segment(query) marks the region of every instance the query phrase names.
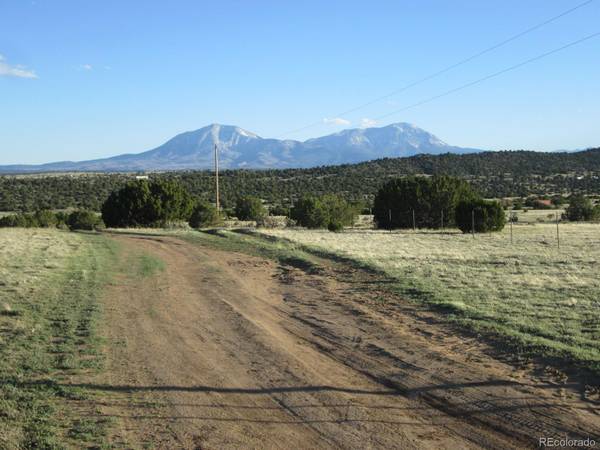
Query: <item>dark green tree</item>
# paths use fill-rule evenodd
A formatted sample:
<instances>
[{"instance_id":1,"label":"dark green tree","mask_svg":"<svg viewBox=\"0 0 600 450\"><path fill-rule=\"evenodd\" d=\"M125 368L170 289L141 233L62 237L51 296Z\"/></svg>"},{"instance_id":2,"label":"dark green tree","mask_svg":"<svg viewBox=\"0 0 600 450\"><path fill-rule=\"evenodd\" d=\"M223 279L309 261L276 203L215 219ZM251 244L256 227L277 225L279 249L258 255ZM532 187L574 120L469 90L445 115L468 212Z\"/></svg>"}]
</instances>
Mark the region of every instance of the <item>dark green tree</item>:
<instances>
[{"instance_id":1,"label":"dark green tree","mask_svg":"<svg viewBox=\"0 0 600 450\"><path fill-rule=\"evenodd\" d=\"M162 226L172 221L188 221L194 205L193 199L182 185L177 180L158 180L150 182L146 180L127 183L123 188L113 192L104 203L102 207L102 218L107 227Z\"/></svg>"},{"instance_id":2,"label":"dark green tree","mask_svg":"<svg viewBox=\"0 0 600 450\"><path fill-rule=\"evenodd\" d=\"M70 230L94 230L101 226L101 220L99 216L95 213L91 211L85 210L77 210L70 213L66 219L66 223Z\"/></svg>"},{"instance_id":3,"label":"dark green tree","mask_svg":"<svg viewBox=\"0 0 600 450\"><path fill-rule=\"evenodd\" d=\"M197 203L190 217L189 224L192 228L204 228L216 226L222 224L222 218L214 205L206 201L202 201Z\"/></svg>"},{"instance_id":4,"label":"dark green tree","mask_svg":"<svg viewBox=\"0 0 600 450\"><path fill-rule=\"evenodd\" d=\"M473 231L473 224L475 233L482 233L500 231L504 228L506 221L506 216L501 204L497 201L489 201L480 199L470 200L462 201L456 206L455 215L456 226L464 233L468 233Z\"/></svg>"},{"instance_id":5,"label":"dark green tree","mask_svg":"<svg viewBox=\"0 0 600 450\"><path fill-rule=\"evenodd\" d=\"M150 183L145 180L130 182L120 189L112 192L104 203L101 210L102 214L102 219L107 227L126 227L147 226L151 224L153 219L153 206L151 200Z\"/></svg>"},{"instance_id":6,"label":"dark green tree","mask_svg":"<svg viewBox=\"0 0 600 450\"><path fill-rule=\"evenodd\" d=\"M304 197L298 200L291 210L291 218L296 221L298 225L313 229L322 228L326 228L328 221L328 216L327 212L317 197Z\"/></svg>"},{"instance_id":7,"label":"dark green tree","mask_svg":"<svg viewBox=\"0 0 600 450\"><path fill-rule=\"evenodd\" d=\"M349 203L339 195L328 194L321 197L320 201L328 216L327 227L330 231L339 231L344 227L351 226L355 223L360 207L360 206Z\"/></svg>"},{"instance_id":8,"label":"dark green tree","mask_svg":"<svg viewBox=\"0 0 600 450\"><path fill-rule=\"evenodd\" d=\"M150 224L164 225L169 222L180 221L188 221L192 213L195 203L193 198L182 184L176 180L160 179L152 181L149 185L150 190L151 212Z\"/></svg>"},{"instance_id":9,"label":"dark green tree","mask_svg":"<svg viewBox=\"0 0 600 450\"><path fill-rule=\"evenodd\" d=\"M466 181L457 178L446 176L425 177L421 176L410 176L389 181L380 189L375 197L373 211L375 222L380 229L413 228L413 212L414 210L415 225L420 228L439 228L442 224L442 214L444 218L444 226L453 225L456 205L461 201L472 199L477 197L474 191Z\"/></svg>"},{"instance_id":10,"label":"dark green tree","mask_svg":"<svg viewBox=\"0 0 600 450\"><path fill-rule=\"evenodd\" d=\"M260 198L253 196L245 196L238 199L236 203L235 210L235 216L240 220L246 221L250 220L255 221L259 221L267 215L267 211L262 202Z\"/></svg>"},{"instance_id":11,"label":"dark green tree","mask_svg":"<svg viewBox=\"0 0 600 450\"><path fill-rule=\"evenodd\" d=\"M358 209L339 196L331 194L320 197L306 197L299 200L294 206L291 211L291 218L296 221L299 225L309 228L327 228L333 231L339 231L345 226L351 226L354 222L358 213Z\"/></svg>"},{"instance_id":12,"label":"dark green tree","mask_svg":"<svg viewBox=\"0 0 600 450\"><path fill-rule=\"evenodd\" d=\"M579 194L574 194L569 197L569 205L565 211L565 215L569 221L588 221L597 219L599 211L594 206L591 200L583 195Z\"/></svg>"}]
</instances>

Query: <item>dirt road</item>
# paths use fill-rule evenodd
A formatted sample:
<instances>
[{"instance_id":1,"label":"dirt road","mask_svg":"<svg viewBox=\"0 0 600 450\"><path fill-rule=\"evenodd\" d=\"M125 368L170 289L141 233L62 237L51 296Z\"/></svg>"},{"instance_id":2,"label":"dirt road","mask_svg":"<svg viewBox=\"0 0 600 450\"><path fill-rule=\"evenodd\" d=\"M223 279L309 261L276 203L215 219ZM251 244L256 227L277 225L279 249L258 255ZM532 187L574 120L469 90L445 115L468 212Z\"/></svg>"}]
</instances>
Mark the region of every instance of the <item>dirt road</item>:
<instances>
[{"instance_id":1,"label":"dirt road","mask_svg":"<svg viewBox=\"0 0 600 450\"><path fill-rule=\"evenodd\" d=\"M246 255L216 251L168 237L116 236L127 250L141 249L165 261L166 270L142 282L123 281L111 287L106 296L108 367L104 374L88 381L85 386L105 393L97 407L100 414L117 417L120 426L113 439L116 445L135 447L219 449L224 448L419 448L510 448L537 447L539 437L600 438L599 406L578 398L568 381L534 376L528 369L518 369L489 355L490 349L475 339L457 336L433 315L376 290L371 275L349 268L329 267L316 275Z\"/></svg>"}]
</instances>

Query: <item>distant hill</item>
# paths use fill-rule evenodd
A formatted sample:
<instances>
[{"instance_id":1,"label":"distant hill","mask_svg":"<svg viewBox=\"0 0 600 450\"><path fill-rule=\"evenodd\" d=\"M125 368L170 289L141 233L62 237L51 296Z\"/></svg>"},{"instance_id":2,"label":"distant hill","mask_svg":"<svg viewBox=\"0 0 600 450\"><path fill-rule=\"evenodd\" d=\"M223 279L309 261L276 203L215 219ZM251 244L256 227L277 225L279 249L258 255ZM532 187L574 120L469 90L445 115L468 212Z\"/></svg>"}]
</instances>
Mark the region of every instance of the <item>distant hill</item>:
<instances>
[{"instance_id":1,"label":"distant hill","mask_svg":"<svg viewBox=\"0 0 600 450\"><path fill-rule=\"evenodd\" d=\"M0 173L91 171L116 172L139 171L191 170L206 169L213 167L214 144L218 145L221 167L233 169L240 168L303 168L327 165L355 163L379 158L411 156L417 154L466 153L480 150L450 146L428 132L412 125L404 123L398 123L379 128L349 129L333 134L305 141L266 139L235 126L215 124L193 131L181 133L157 148L138 154L125 154L103 159L75 162L58 162L39 165L18 165L0 166Z\"/></svg>"},{"instance_id":2,"label":"distant hill","mask_svg":"<svg viewBox=\"0 0 600 450\"><path fill-rule=\"evenodd\" d=\"M238 196L245 195L256 195L268 202L288 205L303 195L330 193L338 193L353 200L369 200L381 185L391 178L413 174L447 174L464 177L486 197L526 196L532 194L539 194L580 192L600 195L600 148L572 153L542 153L527 151L486 152L473 154L420 155L404 158L385 158L362 163L302 169L226 170L222 172L221 182L222 202L225 206L232 206ZM133 174L120 173L106 174L40 174L0 176L0 211L46 208L84 207L98 210L111 191L134 179ZM210 170L160 173L150 174L151 178L177 178L197 197L213 200L214 175Z\"/></svg>"}]
</instances>

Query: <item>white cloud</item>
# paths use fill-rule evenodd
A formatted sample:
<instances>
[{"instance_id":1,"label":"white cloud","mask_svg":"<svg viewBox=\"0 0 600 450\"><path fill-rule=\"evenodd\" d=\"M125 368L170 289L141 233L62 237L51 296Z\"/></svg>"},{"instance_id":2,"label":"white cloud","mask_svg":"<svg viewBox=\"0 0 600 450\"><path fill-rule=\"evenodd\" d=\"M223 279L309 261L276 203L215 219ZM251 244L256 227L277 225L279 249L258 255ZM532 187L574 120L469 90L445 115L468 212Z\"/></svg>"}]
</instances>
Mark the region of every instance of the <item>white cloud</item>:
<instances>
[{"instance_id":1,"label":"white cloud","mask_svg":"<svg viewBox=\"0 0 600 450\"><path fill-rule=\"evenodd\" d=\"M339 126L350 125L351 122L345 119L341 118L337 117L339 118L324 118L322 122L328 125L334 125Z\"/></svg>"},{"instance_id":2,"label":"white cloud","mask_svg":"<svg viewBox=\"0 0 600 450\"><path fill-rule=\"evenodd\" d=\"M374 127L377 123L377 121L373 119L366 118L362 118L360 122L360 127L363 128L367 128Z\"/></svg>"},{"instance_id":3,"label":"white cloud","mask_svg":"<svg viewBox=\"0 0 600 450\"><path fill-rule=\"evenodd\" d=\"M82 64L80 67L81 70L89 71L93 70L93 66L90 64Z\"/></svg>"},{"instance_id":4,"label":"white cloud","mask_svg":"<svg viewBox=\"0 0 600 450\"><path fill-rule=\"evenodd\" d=\"M9 76L21 78L28 78L33 79L38 77L33 70L29 70L25 67L21 65L9 65L6 61L4 57L0 54L0 76Z\"/></svg>"}]
</instances>

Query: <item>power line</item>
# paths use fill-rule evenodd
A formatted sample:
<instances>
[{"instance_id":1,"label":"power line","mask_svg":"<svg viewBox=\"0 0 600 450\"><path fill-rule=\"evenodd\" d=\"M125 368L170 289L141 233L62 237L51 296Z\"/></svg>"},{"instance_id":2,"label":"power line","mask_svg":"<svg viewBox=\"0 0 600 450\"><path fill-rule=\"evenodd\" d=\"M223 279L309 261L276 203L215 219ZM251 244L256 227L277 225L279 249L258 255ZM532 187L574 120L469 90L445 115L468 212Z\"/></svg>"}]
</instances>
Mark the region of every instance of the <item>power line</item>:
<instances>
[{"instance_id":1,"label":"power line","mask_svg":"<svg viewBox=\"0 0 600 450\"><path fill-rule=\"evenodd\" d=\"M376 121L387 117L430 102L467 88L503 74L561 51L596 37L600 36L600 31L589 35L555 49L549 51L542 54L528 59L512 66L457 87L418 102L385 114L375 118Z\"/></svg>"},{"instance_id":2,"label":"power line","mask_svg":"<svg viewBox=\"0 0 600 450\"><path fill-rule=\"evenodd\" d=\"M591 3L596 0L587 0L544 21L510 37L504 40L440 70L408 84L400 88L362 104L342 112L335 115L335 117L342 117L410 89L418 85L437 77L469 62L477 58L493 51L515 40L536 30L561 18ZM323 124L319 121L281 134L279 137L299 132Z\"/></svg>"}]
</instances>

